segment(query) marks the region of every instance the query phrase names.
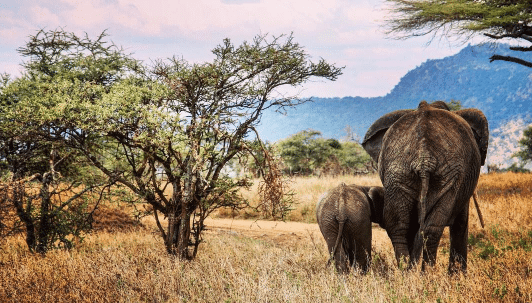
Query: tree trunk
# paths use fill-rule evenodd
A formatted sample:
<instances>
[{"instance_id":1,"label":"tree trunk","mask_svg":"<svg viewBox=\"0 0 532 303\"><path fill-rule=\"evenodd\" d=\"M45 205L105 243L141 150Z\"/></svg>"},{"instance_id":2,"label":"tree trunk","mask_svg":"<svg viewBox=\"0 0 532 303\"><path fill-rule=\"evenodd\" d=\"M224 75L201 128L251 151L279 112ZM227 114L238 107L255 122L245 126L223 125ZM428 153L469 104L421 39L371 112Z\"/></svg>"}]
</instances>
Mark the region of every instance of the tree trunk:
<instances>
[{"instance_id":1,"label":"tree trunk","mask_svg":"<svg viewBox=\"0 0 532 303\"><path fill-rule=\"evenodd\" d=\"M166 239L164 239L165 244L168 254L175 255L176 253L174 245L175 241L177 240L178 230L176 214L175 215L176 211L172 208L170 211L168 215L168 226L167 230Z\"/></svg>"},{"instance_id":2,"label":"tree trunk","mask_svg":"<svg viewBox=\"0 0 532 303\"><path fill-rule=\"evenodd\" d=\"M188 248L188 245L190 241L190 220L191 216L188 211L184 206L183 209L180 220L179 225L179 231L176 245L177 249L177 253L180 258L184 260L186 259L190 259Z\"/></svg>"},{"instance_id":3,"label":"tree trunk","mask_svg":"<svg viewBox=\"0 0 532 303\"><path fill-rule=\"evenodd\" d=\"M176 214L178 212L173 212L168 215L168 231L166 235L165 243L167 251L169 254L177 256L181 259L185 260L190 258L188 247L190 240L190 223L191 215L189 211L184 206L179 209L182 210L178 217Z\"/></svg>"},{"instance_id":4,"label":"tree trunk","mask_svg":"<svg viewBox=\"0 0 532 303\"><path fill-rule=\"evenodd\" d=\"M28 199L28 205L27 209L24 209L24 204L25 192L24 183L16 181L11 181L12 187L13 185L12 200L14 205L18 216L24 224L26 229L26 242L29 250L33 252L35 250L36 246L35 224L29 213L31 210L31 201L32 200Z\"/></svg>"},{"instance_id":5,"label":"tree trunk","mask_svg":"<svg viewBox=\"0 0 532 303\"><path fill-rule=\"evenodd\" d=\"M37 236L37 245L36 250L38 253L45 254L48 248L50 240L51 224L50 210L51 206L51 201L49 189L49 186L53 179L53 172L51 173L44 173L43 178L42 185L40 194L41 202L40 217Z\"/></svg>"}]
</instances>

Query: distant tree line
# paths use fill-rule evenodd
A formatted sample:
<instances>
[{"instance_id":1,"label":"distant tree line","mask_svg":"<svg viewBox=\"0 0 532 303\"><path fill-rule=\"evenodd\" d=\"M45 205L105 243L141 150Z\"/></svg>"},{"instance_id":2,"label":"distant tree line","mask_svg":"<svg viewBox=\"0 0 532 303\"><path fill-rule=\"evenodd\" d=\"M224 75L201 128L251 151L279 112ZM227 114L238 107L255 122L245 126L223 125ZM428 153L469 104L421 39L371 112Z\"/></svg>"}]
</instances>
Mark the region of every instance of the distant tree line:
<instances>
[{"instance_id":1,"label":"distant tree line","mask_svg":"<svg viewBox=\"0 0 532 303\"><path fill-rule=\"evenodd\" d=\"M268 152L278 158L280 171L286 176L328 176L365 174L375 172L374 166L370 157L358 142L356 134L352 132L350 127L346 127L346 135L340 140L332 138L323 138L321 132L311 129L303 130L274 143L266 142L264 144ZM265 160L262 152L243 158L235 159L231 164L232 171L237 175L249 174L252 178L259 178L269 172L263 164ZM255 141L250 145L259 150L259 141Z\"/></svg>"},{"instance_id":2,"label":"distant tree line","mask_svg":"<svg viewBox=\"0 0 532 303\"><path fill-rule=\"evenodd\" d=\"M371 159L358 142L352 141L341 141L331 138L326 139L322 137L320 131L310 130L303 130L277 143L279 153L283 160L284 166L283 170L286 174L293 175L315 175L320 176L325 175L354 174L374 172L374 170L371 164Z\"/></svg>"}]
</instances>

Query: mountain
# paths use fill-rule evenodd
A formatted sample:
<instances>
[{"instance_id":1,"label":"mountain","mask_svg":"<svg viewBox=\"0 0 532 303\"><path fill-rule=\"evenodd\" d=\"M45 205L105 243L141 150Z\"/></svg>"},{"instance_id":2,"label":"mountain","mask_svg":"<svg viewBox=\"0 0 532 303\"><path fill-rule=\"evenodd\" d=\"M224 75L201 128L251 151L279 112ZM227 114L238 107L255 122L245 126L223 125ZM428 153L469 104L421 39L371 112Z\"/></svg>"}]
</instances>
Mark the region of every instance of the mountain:
<instances>
[{"instance_id":1,"label":"mountain","mask_svg":"<svg viewBox=\"0 0 532 303\"><path fill-rule=\"evenodd\" d=\"M387 96L367 98L357 97L331 98L313 98L313 102L304 104L294 109L289 109L285 116L270 110L264 113L258 130L262 138L273 142L305 129L313 129L322 132L324 137L341 138L346 135L344 129L348 124L361 139L370 125L377 119L384 114L397 109L416 108L421 100L442 100L446 101L459 100L464 108L477 108L483 111L490 123L490 131L494 131L511 121L521 117L525 124L532 122L532 69L513 63L498 61L490 63L489 58L495 51L501 55L510 54L507 44L493 45L468 45L455 55L435 60L428 60L406 74Z\"/></svg>"}]
</instances>

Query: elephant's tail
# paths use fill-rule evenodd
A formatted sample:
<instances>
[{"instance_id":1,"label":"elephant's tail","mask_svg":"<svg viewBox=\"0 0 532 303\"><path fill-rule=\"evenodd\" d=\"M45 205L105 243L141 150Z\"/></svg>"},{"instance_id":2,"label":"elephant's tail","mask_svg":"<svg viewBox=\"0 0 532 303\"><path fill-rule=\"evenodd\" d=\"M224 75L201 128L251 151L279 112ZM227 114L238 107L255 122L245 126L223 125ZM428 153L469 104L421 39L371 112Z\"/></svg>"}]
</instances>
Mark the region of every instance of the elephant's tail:
<instances>
[{"instance_id":1,"label":"elephant's tail","mask_svg":"<svg viewBox=\"0 0 532 303\"><path fill-rule=\"evenodd\" d=\"M429 186L430 177L430 173L426 170L422 170L421 172L420 170L421 187L421 191L419 201L420 209L419 220L420 230L423 235L425 224L427 204L427 197Z\"/></svg>"},{"instance_id":2,"label":"elephant's tail","mask_svg":"<svg viewBox=\"0 0 532 303\"><path fill-rule=\"evenodd\" d=\"M418 171L421 182L421 190L419 198L419 216L418 221L419 225L419 229L414 241L414 245L410 254L411 259L410 261L416 263L422 253L423 248L425 240L425 224L427 212L427 199L430 177L430 173L426 170L422 170Z\"/></svg>"},{"instance_id":3,"label":"elephant's tail","mask_svg":"<svg viewBox=\"0 0 532 303\"><path fill-rule=\"evenodd\" d=\"M425 223L427 212L427 198L429 187L430 175L437 170L437 161L429 150L427 142L423 139L420 143L417 160L412 163L412 169L416 172L420 179L421 183L421 190L419 198L419 215L418 222L420 226L420 231L423 232L424 231Z\"/></svg>"},{"instance_id":4,"label":"elephant's tail","mask_svg":"<svg viewBox=\"0 0 532 303\"><path fill-rule=\"evenodd\" d=\"M335 255L339 245L342 238L343 230L345 223L347 219L345 201L346 187L345 183L341 183L338 197L337 202L337 210L338 210L336 218L339 224L337 236L336 241L329 260L328 263L329 265Z\"/></svg>"}]
</instances>

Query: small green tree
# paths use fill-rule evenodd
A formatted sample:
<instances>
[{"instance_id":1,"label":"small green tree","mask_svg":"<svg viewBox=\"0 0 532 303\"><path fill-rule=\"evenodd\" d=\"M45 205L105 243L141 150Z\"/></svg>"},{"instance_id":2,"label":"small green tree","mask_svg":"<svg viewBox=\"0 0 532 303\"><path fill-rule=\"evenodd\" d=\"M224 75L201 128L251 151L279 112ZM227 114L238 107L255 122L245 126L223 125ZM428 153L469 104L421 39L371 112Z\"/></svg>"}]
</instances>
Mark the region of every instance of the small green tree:
<instances>
[{"instance_id":1,"label":"small green tree","mask_svg":"<svg viewBox=\"0 0 532 303\"><path fill-rule=\"evenodd\" d=\"M321 132L313 130L303 130L277 143L281 157L286 166L286 172L291 175L293 174L308 175L312 173L324 163L325 163L332 153L331 151L332 147L327 144L324 139L321 138Z\"/></svg>"},{"instance_id":2,"label":"small green tree","mask_svg":"<svg viewBox=\"0 0 532 303\"><path fill-rule=\"evenodd\" d=\"M462 106L461 101L452 99L451 101L447 102L446 103L450 110L453 111L457 111L462 109Z\"/></svg>"},{"instance_id":3,"label":"small green tree","mask_svg":"<svg viewBox=\"0 0 532 303\"><path fill-rule=\"evenodd\" d=\"M497 40L505 38L532 43L532 8L528 0L497 0L487 1L465 0L449 0L445 1L435 0L387 0L393 5L391 11L392 15L386 22L389 28L387 33L401 39L405 39L419 36L432 35L433 40L436 36L447 37L456 36L467 40L475 36L481 35L493 40ZM532 62L512 56L504 56L495 54L490 58L490 62L499 60L517 63L532 68ZM527 52L532 50L532 46L510 46L512 51Z\"/></svg>"},{"instance_id":4,"label":"small green tree","mask_svg":"<svg viewBox=\"0 0 532 303\"><path fill-rule=\"evenodd\" d=\"M86 114L80 114L75 124L82 132L71 135L78 145L101 171L125 185L153 206L156 221L168 252L184 259L193 259L196 255L204 226L204 220L211 212L220 207L241 207L247 205L238 192L239 187L250 185L247 179L234 179L224 173L224 169L233 158L254 150L246 138L254 133L263 111L270 108L281 110L285 107L291 107L309 101L294 95L284 95L277 92L283 86L299 86L313 76L335 80L342 70L322 60L316 63L310 61L309 57L300 45L294 42L292 37L275 37L270 41L264 36L258 36L251 42L246 42L236 47L227 39L213 50L215 58L211 63L191 64L182 59L175 58L165 61L158 61L153 71L153 77L135 76L116 86L98 102L86 105L88 113L92 113L91 119L86 119ZM116 145L117 156L126 159L124 167L118 169L109 165L110 161L92 153L90 146L83 143L86 133L103 134L108 142ZM165 228L160 217L161 212L167 219Z\"/></svg>"},{"instance_id":5,"label":"small green tree","mask_svg":"<svg viewBox=\"0 0 532 303\"><path fill-rule=\"evenodd\" d=\"M285 173L290 174L298 174L303 175L316 174L320 175L327 174L354 173L359 170L363 170L370 161L370 157L357 142L348 141L342 142L332 138L328 139L322 138L320 131L308 130L304 130L293 135L277 143L280 155L285 165Z\"/></svg>"},{"instance_id":6,"label":"small green tree","mask_svg":"<svg viewBox=\"0 0 532 303\"><path fill-rule=\"evenodd\" d=\"M30 250L42 253L55 246L71 247L75 238L79 238L91 228L92 215L103 195L103 188L115 182L94 168L90 160L74 139L77 133L93 154L103 154L107 143L100 134L84 132L75 122L77 117L84 115L84 120L94 120L95 113L86 111L88 104L94 104L117 83L128 75L139 72L137 61L131 58L115 45L105 42L106 32L93 39L59 29L50 31L40 30L22 47L17 51L29 60L23 63L25 70L21 77L13 80L4 77L0 90L0 160L5 181L0 188L1 203L13 207L25 231L27 244Z\"/></svg>"},{"instance_id":7,"label":"small green tree","mask_svg":"<svg viewBox=\"0 0 532 303\"><path fill-rule=\"evenodd\" d=\"M528 127L523 131L523 135L519 142L520 147L521 145L521 150L513 155L514 157L518 157L523 163L527 163L531 161L532 159L532 127Z\"/></svg>"},{"instance_id":8,"label":"small green tree","mask_svg":"<svg viewBox=\"0 0 532 303\"><path fill-rule=\"evenodd\" d=\"M348 142L342 142L342 148L338 154L338 158L341 164L344 169L343 172L352 174L355 173L368 173L372 171L371 162L371 158L363 148L358 142L346 141Z\"/></svg>"}]
</instances>

